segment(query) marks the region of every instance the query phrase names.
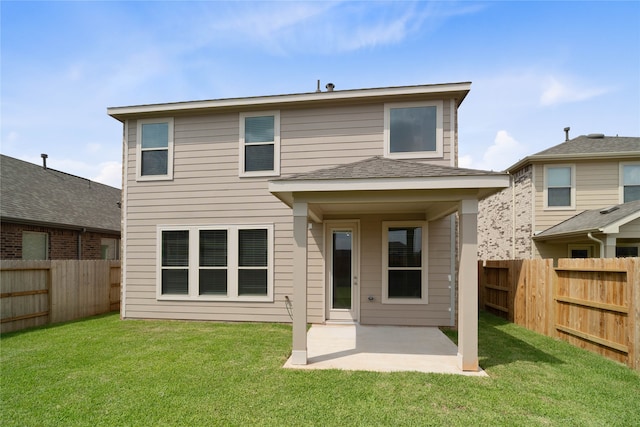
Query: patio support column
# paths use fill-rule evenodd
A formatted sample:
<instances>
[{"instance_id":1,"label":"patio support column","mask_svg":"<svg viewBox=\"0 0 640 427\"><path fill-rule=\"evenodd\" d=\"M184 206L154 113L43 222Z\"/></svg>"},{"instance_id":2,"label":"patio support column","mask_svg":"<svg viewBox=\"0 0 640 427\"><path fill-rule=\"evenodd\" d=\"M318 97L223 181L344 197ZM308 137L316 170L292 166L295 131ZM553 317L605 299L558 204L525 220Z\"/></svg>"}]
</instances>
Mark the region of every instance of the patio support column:
<instances>
[{"instance_id":1,"label":"patio support column","mask_svg":"<svg viewBox=\"0 0 640 427\"><path fill-rule=\"evenodd\" d=\"M307 365L307 359L307 251L307 225L308 205L304 202L298 202L294 200L293 209L293 232L294 236L293 259L293 343L291 363L295 365Z\"/></svg>"},{"instance_id":2,"label":"patio support column","mask_svg":"<svg viewBox=\"0 0 640 427\"><path fill-rule=\"evenodd\" d=\"M478 362L478 289L477 244L477 226L478 200L461 200L459 212L460 218L460 258L459 269L458 332L458 367L464 371L477 371L479 367Z\"/></svg>"},{"instance_id":3,"label":"patio support column","mask_svg":"<svg viewBox=\"0 0 640 427\"><path fill-rule=\"evenodd\" d=\"M609 258L615 258L616 256L616 246L617 240L616 235L607 235L605 241L605 253L602 257Z\"/></svg>"}]
</instances>

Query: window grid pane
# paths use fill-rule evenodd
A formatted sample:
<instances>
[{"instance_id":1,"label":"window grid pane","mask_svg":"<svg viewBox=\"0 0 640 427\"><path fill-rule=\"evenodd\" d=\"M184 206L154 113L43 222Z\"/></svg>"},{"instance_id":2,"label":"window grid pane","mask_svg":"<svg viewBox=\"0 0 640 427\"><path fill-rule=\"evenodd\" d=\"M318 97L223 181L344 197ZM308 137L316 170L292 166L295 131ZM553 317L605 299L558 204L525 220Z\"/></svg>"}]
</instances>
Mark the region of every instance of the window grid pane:
<instances>
[{"instance_id":1,"label":"window grid pane","mask_svg":"<svg viewBox=\"0 0 640 427\"><path fill-rule=\"evenodd\" d=\"M162 269L162 294L171 294L188 295L188 269Z\"/></svg>"},{"instance_id":2,"label":"window grid pane","mask_svg":"<svg viewBox=\"0 0 640 427\"><path fill-rule=\"evenodd\" d=\"M261 144L259 145L249 145L245 146L245 172L260 171L270 171L274 170L274 144Z\"/></svg>"},{"instance_id":3,"label":"window grid pane","mask_svg":"<svg viewBox=\"0 0 640 427\"><path fill-rule=\"evenodd\" d=\"M227 295L227 269L200 269L199 274L199 295Z\"/></svg>"},{"instance_id":4,"label":"window grid pane","mask_svg":"<svg viewBox=\"0 0 640 427\"><path fill-rule=\"evenodd\" d=\"M433 106L424 106L422 107L394 108L390 109L390 125L389 134L390 150L393 153L406 152L421 152L436 151L437 147L436 137L437 123L437 107Z\"/></svg>"},{"instance_id":5,"label":"window grid pane","mask_svg":"<svg viewBox=\"0 0 640 427\"><path fill-rule=\"evenodd\" d=\"M571 187L571 167L554 167L547 169L547 187Z\"/></svg>"},{"instance_id":6,"label":"window grid pane","mask_svg":"<svg viewBox=\"0 0 640 427\"><path fill-rule=\"evenodd\" d=\"M422 270L388 270L388 298L422 298Z\"/></svg>"},{"instance_id":7,"label":"window grid pane","mask_svg":"<svg viewBox=\"0 0 640 427\"><path fill-rule=\"evenodd\" d=\"M245 117L245 143L274 142L274 125L275 121L274 116L261 116L257 117Z\"/></svg>"},{"instance_id":8,"label":"window grid pane","mask_svg":"<svg viewBox=\"0 0 640 427\"><path fill-rule=\"evenodd\" d=\"M246 229L238 231L239 247L239 261L238 265L241 267L266 267L267 265L268 252L267 231L266 229Z\"/></svg>"},{"instance_id":9,"label":"window grid pane","mask_svg":"<svg viewBox=\"0 0 640 427\"><path fill-rule=\"evenodd\" d=\"M267 286L268 282L267 278L268 274L267 269L239 269L238 280L238 295L258 295L262 296L267 295Z\"/></svg>"},{"instance_id":10,"label":"window grid pane","mask_svg":"<svg viewBox=\"0 0 640 427\"><path fill-rule=\"evenodd\" d=\"M388 267L421 267L422 263L422 227L400 227L398 228L389 228L388 233Z\"/></svg>"},{"instance_id":11,"label":"window grid pane","mask_svg":"<svg viewBox=\"0 0 640 427\"><path fill-rule=\"evenodd\" d=\"M165 122L163 123L158 123L142 124L141 146L143 149L148 148L168 148L168 142L169 124Z\"/></svg>"},{"instance_id":12,"label":"window grid pane","mask_svg":"<svg viewBox=\"0 0 640 427\"><path fill-rule=\"evenodd\" d=\"M623 202L625 203L633 201L640 200L640 185L636 185L638 186L625 186L624 189Z\"/></svg>"},{"instance_id":13,"label":"window grid pane","mask_svg":"<svg viewBox=\"0 0 640 427\"><path fill-rule=\"evenodd\" d=\"M571 206L571 188L548 188L548 206L550 207L567 206Z\"/></svg>"},{"instance_id":14,"label":"window grid pane","mask_svg":"<svg viewBox=\"0 0 640 427\"><path fill-rule=\"evenodd\" d=\"M173 267L188 266L189 260L189 231L185 230L178 231L162 231L162 267Z\"/></svg>"},{"instance_id":15,"label":"window grid pane","mask_svg":"<svg viewBox=\"0 0 640 427\"><path fill-rule=\"evenodd\" d=\"M623 185L627 186L632 185L640 185L640 165L623 165Z\"/></svg>"},{"instance_id":16,"label":"window grid pane","mask_svg":"<svg viewBox=\"0 0 640 427\"><path fill-rule=\"evenodd\" d=\"M227 230L201 230L199 243L200 247L200 261L199 265L202 267L227 267Z\"/></svg>"},{"instance_id":17,"label":"window grid pane","mask_svg":"<svg viewBox=\"0 0 640 427\"><path fill-rule=\"evenodd\" d=\"M168 172L168 150L164 149L162 150L147 150L141 152L141 175L145 176L148 175L166 175Z\"/></svg>"}]
</instances>

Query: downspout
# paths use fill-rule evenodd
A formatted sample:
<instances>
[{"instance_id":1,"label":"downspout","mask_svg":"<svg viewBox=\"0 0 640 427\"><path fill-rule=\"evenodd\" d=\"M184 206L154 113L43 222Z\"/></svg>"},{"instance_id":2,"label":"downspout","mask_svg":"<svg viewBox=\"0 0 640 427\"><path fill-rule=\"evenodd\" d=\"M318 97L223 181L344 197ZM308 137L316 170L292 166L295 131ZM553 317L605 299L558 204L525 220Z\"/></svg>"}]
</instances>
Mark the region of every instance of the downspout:
<instances>
[{"instance_id":1,"label":"downspout","mask_svg":"<svg viewBox=\"0 0 640 427\"><path fill-rule=\"evenodd\" d=\"M604 258L605 257L604 255L605 245L603 241L598 239L594 237L593 236L591 232L587 232L587 237L591 240L596 242L599 243L600 247L600 258Z\"/></svg>"},{"instance_id":2,"label":"downspout","mask_svg":"<svg viewBox=\"0 0 640 427\"><path fill-rule=\"evenodd\" d=\"M512 204L511 208L512 216L511 220L512 222L512 253L511 251L512 256L511 259L516 259L515 251L516 245L516 226L515 221L516 223L515 202L515 177L509 171L508 173L510 177L512 196Z\"/></svg>"}]
</instances>

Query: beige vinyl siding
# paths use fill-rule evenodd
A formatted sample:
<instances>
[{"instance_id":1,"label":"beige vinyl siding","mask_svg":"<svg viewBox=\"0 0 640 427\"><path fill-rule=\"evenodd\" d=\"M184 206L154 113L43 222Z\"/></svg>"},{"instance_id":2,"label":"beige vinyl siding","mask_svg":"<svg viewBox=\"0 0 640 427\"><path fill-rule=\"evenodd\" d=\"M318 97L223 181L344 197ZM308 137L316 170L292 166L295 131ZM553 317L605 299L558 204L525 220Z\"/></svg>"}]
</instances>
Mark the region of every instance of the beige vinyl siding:
<instances>
[{"instance_id":1,"label":"beige vinyl siding","mask_svg":"<svg viewBox=\"0 0 640 427\"><path fill-rule=\"evenodd\" d=\"M423 220L423 216L414 214L406 215L396 215L364 215L359 217L361 224L361 232L360 313L360 323L376 325L395 325L434 326L449 325L451 315L449 310L451 302L451 293L448 279L451 263L450 240L450 221L448 217L428 224L429 251L428 258L428 304L382 304L382 269L381 265L382 249L382 221ZM369 295L374 297L373 301L368 300Z\"/></svg>"},{"instance_id":2,"label":"beige vinyl siding","mask_svg":"<svg viewBox=\"0 0 640 427\"><path fill-rule=\"evenodd\" d=\"M599 161L562 162L562 164L570 163L575 165L576 187L576 204L575 209L559 210L544 210L544 169L542 164L535 165L535 180L536 198L535 209L536 213L535 222L536 231L542 231L586 210L596 209L620 203L619 198L619 161Z\"/></svg>"},{"instance_id":3,"label":"beige vinyl siding","mask_svg":"<svg viewBox=\"0 0 640 427\"><path fill-rule=\"evenodd\" d=\"M268 192L268 178L239 178L239 112L227 113L174 117L174 137L173 180L136 181L136 120L129 120L126 153L126 227L124 231L127 259L123 273L126 277L125 314L127 318L159 318L230 321L262 321L291 322L284 301L288 296L295 306L292 291L292 210ZM229 224L274 224L274 302L160 301L156 298L157 226L225 225ZM335 107L280 110L281 132L281 175L287 175L352 162L383 154L383 127L384 105L380 103ZM316 224L309 232L308 269L308 317L311 322L324 321L324 273L322 225ZM418 308L400 307L384 307L385 313L373 318L374 322L403 323L403 317L427 324L436 324L436 319L449 319L449 313L427 314L424 306ZM429 161L449 165L452 148L450 101L444 100L444 158ZM444 304L437 285L430 285L430 299L435 297L433 308ZM376 245L380 246L380 227L374 233ZM380 293L380 273L371 282L379 281L376 292ZM368 260L369 266L379 265L379 254L373 263ZM363 232L363 239L371 238Z\"/></svg>"}]
</instances>

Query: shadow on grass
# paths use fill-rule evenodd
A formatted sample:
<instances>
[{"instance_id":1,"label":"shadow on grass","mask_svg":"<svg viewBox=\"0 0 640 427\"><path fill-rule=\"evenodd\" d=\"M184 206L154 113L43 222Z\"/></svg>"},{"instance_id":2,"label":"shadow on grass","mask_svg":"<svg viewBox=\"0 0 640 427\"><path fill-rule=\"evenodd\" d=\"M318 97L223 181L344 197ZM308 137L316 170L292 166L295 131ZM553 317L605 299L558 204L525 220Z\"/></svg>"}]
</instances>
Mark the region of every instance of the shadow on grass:
<instances>
[{"instance_id":1,"label":"shadow on grass","mask_svg":"<svg viewBox=\"0 0 640 427\"><path fill-rule=\"evenodd\" d=\"M54 329L67 325L76 323L87 322L87 321L99 319L116 315L120 312L116 311L112 311L110 312L104 313L63 322L53 323L22 329L17 331L7 332L0 334L0 339L7 339L25 334L36 331Z\"/></svg>"},{"instance_id":2,"label":"shadow on grass","mask_svg":"<svg viewBox=\"0 0 640 427\"><path fill-rule=\"evenodd\" d=\"M502 365L506 365L517 362L526 362L548 364L563 364L563 361L533 345L520 339L516 336L519 331L529 334L535 334L494 315L486 312L480 312L478 328L479 364L484 369ZM457 344L457 330L442 330L448 337ZM510 329L514 334L504 332Z\"/></svg>"},{"instance_id":3,"label":"shadow on grass","mask_svg":"<svg viewBox=\"0 0 640 427\"><path fill-rule=\"evenodd\" d=\"M561 364L565 362L548 353L526 342L511 334L505 332L503 329L520 329L519 327L499 317L485 312L481 312L479 324L479 354L480 364L484 369L496 366L510 364L516 362L528 362L548 364ZM524 330L521 332L530 333L534 333Z\"/></svg>"}]
</instances>

